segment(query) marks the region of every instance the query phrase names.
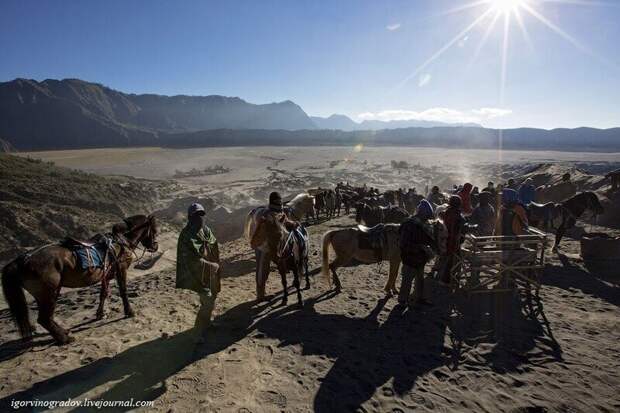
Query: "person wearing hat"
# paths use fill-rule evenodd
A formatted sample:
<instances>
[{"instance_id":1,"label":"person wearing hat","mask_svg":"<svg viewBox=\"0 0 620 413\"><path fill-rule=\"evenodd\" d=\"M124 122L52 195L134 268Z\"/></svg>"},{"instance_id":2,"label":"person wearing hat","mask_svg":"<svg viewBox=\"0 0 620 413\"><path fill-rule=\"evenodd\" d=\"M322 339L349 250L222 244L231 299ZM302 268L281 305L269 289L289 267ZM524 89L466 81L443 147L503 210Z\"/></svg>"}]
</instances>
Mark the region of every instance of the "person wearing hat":
<instances>
[{"instance_id":1,"label":"person wearing hat","mask_svg":"<svg viewBox=\"0 0 620 413\"><path fill-rule=\"evenodd\" d=\"M399 243L401 255L401 259L403 264L401 271L402 280L398 300L399 304L404 305L409 304L412 282L415 278L415 286L414 295L411 305L416 306L423 304L428 304L424 297L424 268L428 261L432 259L437 248L435 241L432 236L433 231L428 222L433 216L433 206L426 200L421 200L417 207L415 215L409 218L402 223L399 230Z\"/></svg>"},{"instance_id":2,"label":"person wearing hat","mask_svg":"<svg viewBox=\"0 0 620 413\"><path fill-rule=\"evenodd\" d=\"M200 297L201 306L198 312L194 327L198 333L203 333L212 326L211 315L214 308L216 297L220 289L219 271L220 267L219 246L213 231L204 223L205 209L200 203L192 203L188 209L188 222L179 235L177 249L176 280L176 288L188 289L197 292Z\"/></svg>"},{"instance_id":3,"label":"person wearing hat","mask_svg":"<svg viewBox=\"0 0 620 413\"><path fill-rule=\"evenodd\" d=\"M524 207L519 201L519 197L517 191L509 188L504 188L502 192L502 205L499 212L497 222L495 228L495 235L508 236L516 236L524 234L528 227L527 213Z\"/></svg>"},{"instance_id":4,"label":"person wearing hat","mask_svg":"<svg viewBox=\"0 0 620 413\"><path fill-rule=\"evenodd\" d=\"M534 202L536 194L536 189L533 183L532 178L527 178L521 186L520 185L518 196L519 194L519 199L522 204L527 207L531 202Z\"/></svg>"},{"instance_id":5,"label":"person wearing hat","mask_svg":"<svg viewBox=\"0 0 620 413\"><path fill-rule=\"evenodd\" d=\"M463 238L465 226L465 220L461 212L462 201L460 195L451 195L448 202L448 207L445 212L443 220L448 232L448 235L446 243L446 256L444 262L444 266L441 277L441 281L447 284L451 282L452 271L456 257L460 250L461 243L463 242Z\"/></svg>"},{"instance_id":6,"label":"person wearing hat","mask_svg":"<svg viewBox=\"0 0 620 413\"><path fill-rule=\"evenodd\" d=\"M265 295L266 283L270 270L270 264L273 258L259 248L263 243L265 234L261 231L255 231L250 242L251 247L255 250L256 264L256 285L257 301L262 301L266 299ZM269 194L269 203L264 213L260 219L263 222L269 219L270 214L274 219L282 221L287 230L291 231L297 228L300 224L295 221L290 220L286 215L284 211L282 198L280 194L274 191Z\"/></svg>"}]
</instances>

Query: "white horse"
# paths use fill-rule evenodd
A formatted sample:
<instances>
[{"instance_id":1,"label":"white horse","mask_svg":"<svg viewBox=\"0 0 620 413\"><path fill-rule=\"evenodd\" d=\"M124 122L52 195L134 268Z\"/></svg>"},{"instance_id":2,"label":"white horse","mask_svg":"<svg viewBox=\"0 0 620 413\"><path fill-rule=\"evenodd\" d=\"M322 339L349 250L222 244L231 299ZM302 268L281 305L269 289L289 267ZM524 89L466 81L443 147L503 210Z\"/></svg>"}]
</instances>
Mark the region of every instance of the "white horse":
<instances>
[{"instance_id":1,"label":"white horse","mask_svg":"<svg viewBox=\"0 0 620 413\"><path fill-rule=\"evenodd\" d=\"M313 221L315 217L314 214L315 197L307 193L300 193L293 198L289 201L285 202L285 205L290 208L290 215L296 220L300 221L305 218L308 222L308 216L312 217Z\"/></svg>"}]
</instances>

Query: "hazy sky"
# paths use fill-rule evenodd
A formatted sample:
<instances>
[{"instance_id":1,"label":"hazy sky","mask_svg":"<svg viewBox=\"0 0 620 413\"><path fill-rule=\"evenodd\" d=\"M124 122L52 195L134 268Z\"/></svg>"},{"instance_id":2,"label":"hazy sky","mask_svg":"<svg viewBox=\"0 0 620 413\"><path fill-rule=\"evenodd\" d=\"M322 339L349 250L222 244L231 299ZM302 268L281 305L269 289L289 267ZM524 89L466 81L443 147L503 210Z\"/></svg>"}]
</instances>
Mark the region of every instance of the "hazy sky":
<instances>
[{"instance_id":1,"label":"hazy sky","mask_svg":"<svg viewBox=\"0 0 620 413\"><path fill-rule=\"evenodd\" d=\"M344 1L333 0L166 1L60 1L2 0L0 7L0 81L21 77L38 79L75 77L101 83L124 92L238 96L256 104L291 99L311 115L347 114L355 120L409 118L452 121L475 121L491 127L531 126L544 128L588 126L601 127L620 126L620 0L598 1L574 0L522 0L518 8L524 28L520 27L513 9L482 1L478 6L447 12L474 0ZM463 33L477 19L478 25ZM502 77L506 82L502 98ZM520 0L502 0L517 4Z\"/></svg>"}]
</instances>

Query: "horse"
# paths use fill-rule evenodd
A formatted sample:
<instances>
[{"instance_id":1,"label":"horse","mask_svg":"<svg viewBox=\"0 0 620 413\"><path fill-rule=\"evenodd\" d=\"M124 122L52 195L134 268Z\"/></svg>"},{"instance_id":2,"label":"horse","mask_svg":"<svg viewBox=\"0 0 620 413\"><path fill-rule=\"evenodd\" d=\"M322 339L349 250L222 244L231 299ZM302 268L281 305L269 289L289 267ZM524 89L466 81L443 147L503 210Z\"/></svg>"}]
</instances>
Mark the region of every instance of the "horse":
<instances>
[{"instance_id":1,"label":"horse","mask_svg":"<svg viewBox=\"0 0 620 413\"><path fill-rule=\"evenodd\" d=\"M353 259L365 264L377 263L383 261L389 261L389 277L384 289L387 295L398 294L395 285L401 260L401 255L399 243L399 234L400 224L385 224L379 227L371 228L360 226L351 228L332 230L324 233L322 243L322 273L330 287L333 280L337 292L341 292L342 286L337 274L336 269L349 263ZM445 253L445 247L448 234L445 226L441 220L434 220L429 222L433 228L433 236L441 253ZM378 255L377 250L370 248L361 248L360 241L364 242L365 237L367 242L369 236L379 240ZM329 248L330 244L334 251L336 256L330 265L329 258ZM328 277L331 269L332 278Z\"/></svg>"},{"instance_id":2,"label":"horse","mask_svg":"<svg viewBox=\"0 0 620 413\"><path fill-rule=\"evenodd\" d=\"M293 283L296 289L298 304L301 308L303 302L300 287L300 274L304 272L306 283L306 290L310 287L308 267L308 235L303 227L294 228L288 227L285 214L276 215L268 212L267 208L261 207L253 210L246 217L244 228L245 237L249 241L256 237L258 245L257 249L261 251L261 257L275 264L280 274L283 288L283 295L282 304L285 305L288 301L288 291L286 274L293 271L294 279ZM269 266L257 261L257 282L266 283L267 275L260 272L269 271Z\"/></svg>"},{"instance_id":3,"label":"horse","mask_svg":"<svg viewBox=\"0 0 620 413\"><path fill-rule=\"evenodd\" d=\"M320 191L316 193L315 198L315 202L314 206L316 214L316 219L318 223L320 219L320 213L326 209L326 192L324 191Z\"/></svg>"},{"instance_id":4,"label":"horse","mask_svg":"<svg viewBox=\"0 0 620 413\"><path fill-rule=\"evenodd\" d=\"M345 214L349 216L351 208L353 206L355 202L358 197L357 193L351 191L341 190L340 189L339 193L342 205L343 205L345 210Z\"/></svg>"},{"instance_id":5,"label":"horse","mask_svg":"<svg viewBox=\"0 0 620 413\"><path fill-rule=\"evenodd\" d=\"M586 211L590 211L595 215L599 215L604 213L604 209L595 193L591 191L585 191L573 196L557 205L560 211L561 221L559 226L556 230L556 235L553 250L557 251L560 242L566 230L574 227L577 221Z\"/></svg>"},{"instance_id":6,"label":"horse","mask_svg":"<svg viewBox=\"0 0 620 413\"><path fill-rule=\"evenodd\" d=\"M101 281L100 300L96 315L97 319L104 318L104 303L108 293L108 281L115 276L123 304L125 316L129 318L135 315L127 296L127 270L132 262L135 249L141 244L146 251L154 252L158 250L157 238L157 222L153 215L137 215L125 219L124 223L115 225L109 249L110 262L102 268L92 268L82 269L73 250L63 245L70 245L67 241L60 244L49 244L20 255L5 266L2 271L3 291L11 313L24 340L28 341L32 339L33 328L29 320L27 304L23 290L28 291L34 298L38 306L38 323L49 332L60 346L75 341L65 329L55 322L53 316L56 303L62 287L76 288L89 286ZM92 243L80 242L87 245Z\"/></svg>"},{"instance_id":7,"label":"horse","mask_svg":"<svg viewBox=\"0 0 620 413\"><path fill-rule=\"evenodd\" d=\"M310 195L306 193L300 193L290 200L284 203L290 210L289 215L291 215L295 220L300 221L305 218L307 223L309 222L308 218L311 217L314 221L315 217L314 211L315 203L315 197Z\"/></svg>"},{"instance_id":8,"label":"horse","mask_svg":"<svg viewBox=\"0 0 620 413\"><path fill-rule=\"evenodd\" d=\"M562 216L561 209L558 204L551 202L543 204L532 202L527 205L528 224L546 231L552 228L557 228L561 223Z\"/></svg>"},{"instance_id":9,"label":"horse","mask_svg":"<svg viewBox=\"0 0 620 413\"><path fill-rule=\"evenodd\" d=\"M335 214L336 208L336 195L334 190L329 189L325 191L325 207L327 215L328 218L332 218Z\"/></svg>"},{"instance_id":10,"label":"horse","mask_svg":"<svg viewBox=\"0 0 620 413\"><path fill-rule=\"evenodd\" d=\"M380 223L400 223L410 216L405 209L394 206L388 207L373 207L363 204L356 208L356 222L359 223L363 222L366 225L370 227L374 226Z\"/></svg>"}]
</instances>

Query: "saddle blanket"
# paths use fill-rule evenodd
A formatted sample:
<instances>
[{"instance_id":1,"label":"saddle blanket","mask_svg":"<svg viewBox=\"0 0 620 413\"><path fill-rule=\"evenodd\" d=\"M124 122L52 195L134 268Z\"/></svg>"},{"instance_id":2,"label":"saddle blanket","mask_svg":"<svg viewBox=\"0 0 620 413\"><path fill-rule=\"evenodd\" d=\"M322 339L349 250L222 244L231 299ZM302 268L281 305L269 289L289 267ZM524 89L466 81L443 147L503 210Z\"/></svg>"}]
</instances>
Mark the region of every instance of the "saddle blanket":
<instances>
[{"instance_id":1,"label":"saddle blanket","mask_svg":"<svg viewBox=\"0 0 620 413\"><path fill-rule=\"evenodd\" d=\"M93 247L81 246L73 250L82 269L95 268L104 268L104 259L106 252L106 246L104 245L91 246Z\"/></svg>"}]
</instances>

